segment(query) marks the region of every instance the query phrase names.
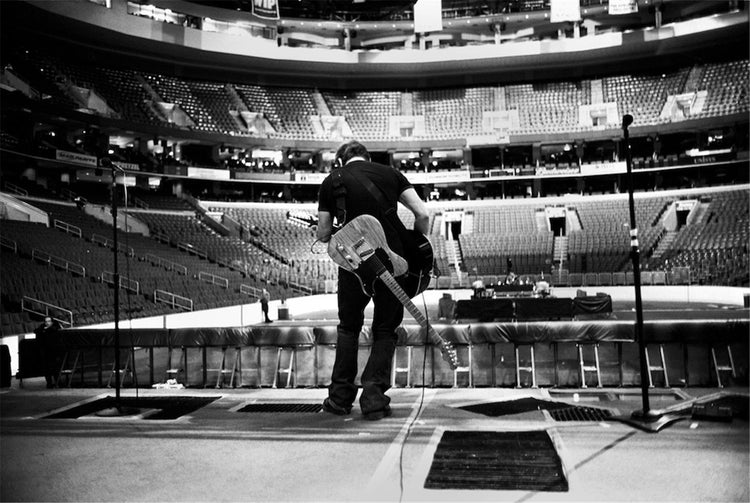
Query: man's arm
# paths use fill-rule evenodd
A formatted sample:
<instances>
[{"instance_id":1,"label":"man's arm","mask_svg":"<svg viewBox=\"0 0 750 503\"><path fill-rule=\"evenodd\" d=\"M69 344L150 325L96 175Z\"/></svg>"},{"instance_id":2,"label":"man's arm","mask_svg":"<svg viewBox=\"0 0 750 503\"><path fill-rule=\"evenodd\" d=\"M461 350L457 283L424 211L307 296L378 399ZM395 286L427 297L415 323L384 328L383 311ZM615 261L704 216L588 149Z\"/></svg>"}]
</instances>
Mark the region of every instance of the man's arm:
<instances>
[{"instance_id":1,"label":"man's arm","mask_svg":"<svg viewBox=\"0 0 750 503\"><path fill-rule=\"evenodd\" d=\"M331 237L333 229L333 219L331 213L326 211L319 211L318 214L317 239L324 243L329 241Z\"/></svg>"},{"instance_id":2,"label":"man's arm","mask_svg":"<svg viewBox=\"0 0 750 503\"><path fill-rule=\"evenodd\" d=\"M429 214L426 206L413 187L410 187L403 191L398 200L407 207L415 216L414 229L425 235L429 233Z\"/></svg>"}]
</instances>

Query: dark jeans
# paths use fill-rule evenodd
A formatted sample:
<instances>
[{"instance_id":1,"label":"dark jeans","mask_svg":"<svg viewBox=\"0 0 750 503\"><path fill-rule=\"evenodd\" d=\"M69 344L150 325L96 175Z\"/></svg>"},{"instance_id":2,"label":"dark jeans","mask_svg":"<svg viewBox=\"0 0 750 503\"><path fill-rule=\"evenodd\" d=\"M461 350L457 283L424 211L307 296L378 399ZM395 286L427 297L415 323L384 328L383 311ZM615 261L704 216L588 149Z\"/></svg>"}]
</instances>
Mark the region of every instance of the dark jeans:
<instances>
[{"instance_id":1,"label":"dark jeans","mask_svg":"<svg viewBox=\"0 0 750 503\"><path fill-rule=\"evenodd\" d=\"M362 390L360 405L362 414L380 410L389 404L390 398L384 394L390 387L390 380L392 360L397 341L395 330L403 319L404 308L401 303L382 282L378 281L375 288L375 294L372 299L363 292L359 280L353 273L339 269L338 286L338 299L339 319L336 355L329 391L329 398L337 405L348 408L352 406L357 394L357 388L354 383L358 370L359 335L364 323L364 311L371 299L374 303L374 309L372 327L372 345L369 356L361 377Z\"/></svg>"}]
</instances>

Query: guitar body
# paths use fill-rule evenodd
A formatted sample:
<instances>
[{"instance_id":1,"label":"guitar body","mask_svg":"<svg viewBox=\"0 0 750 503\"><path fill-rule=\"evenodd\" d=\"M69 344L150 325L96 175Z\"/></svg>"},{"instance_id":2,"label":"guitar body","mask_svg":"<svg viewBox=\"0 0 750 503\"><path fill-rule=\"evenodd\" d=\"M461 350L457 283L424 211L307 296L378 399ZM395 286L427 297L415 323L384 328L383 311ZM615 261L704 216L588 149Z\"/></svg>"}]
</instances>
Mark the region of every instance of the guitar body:
<instances>
[{"instance_id":1,"label":"guitar body","mask_svg":"<svg viewBox=\"0 0 750 503\"><path fill-rule=\"evenodd\" d=\"M439 347L443 357L453 370L459 369L460 364L454 346L438 334L410 299L424 291L428 287L433 261L432 247L428 239L418 231L409 231L409 236L401 236L407 254L406 258L399 256L389 248L384 232L379 220L369 215L362 215L353 219L334 233L328 244L328 254L333 261L343 269L353 272L359 279L364 293L371 297L374 293L375 282L381 280L427 333L431 340ZM287 218L291 221L307 225L317 225L317 220L312 217L303 217L287 214Z\"/></svg>"},{"instance_id":2,"label":"guitar body","mask_svg":"<svg viewBox=\"0 0 750 503\"><path fill-rule=\"evenodd\" d=\"M428 239L418 231L410 231L408 236L404 236L404 245L407 257L401 257L390 249L380 222L375 217L368 215L361 215L350 221L333 235L328 245L328 254L340 267L353 272L359 277L363 290L367 295L372 296L374 289L374 281L378 279L378 274L365 267L360 267L364 261L363 252L372 250L391 274L396 278L407 295L411 298L424 291L429 285L433 259L432 247Z\"/></svg>"}]
</instances>

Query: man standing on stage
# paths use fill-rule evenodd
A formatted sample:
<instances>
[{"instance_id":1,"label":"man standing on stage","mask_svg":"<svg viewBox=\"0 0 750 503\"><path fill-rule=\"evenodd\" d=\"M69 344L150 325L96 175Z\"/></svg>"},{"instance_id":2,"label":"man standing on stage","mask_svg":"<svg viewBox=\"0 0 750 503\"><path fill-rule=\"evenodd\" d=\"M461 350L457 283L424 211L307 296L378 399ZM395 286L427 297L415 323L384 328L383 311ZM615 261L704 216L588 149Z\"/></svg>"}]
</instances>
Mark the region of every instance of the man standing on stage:
<instances>
[{"instance_id":1,"label":"man standing on stage","mask_svg":"<svg viewBox=\"0 0 750 503\"><path fill-rule=\"evenodd\" d=\"M334 216L339 226L361 215L371 215L378 219L382 225L388 246L396 254L403 256L403 246L397 230L389 221L385 214L394 215L399 201L415 216L414 229L424 234L428 233L429 214L426 207L411 184L401 172L391 167L371 162L368 150L359 142L349 141L337 150L334 170L321 184L318 200L318 240L328 243L333 232ZM357 373L357 362L359 335L364 323L364 311L370 299L363 291L357 275L339 267L338 282L338 304L339 318L336 354L328 397L324 402L324 411L339 415L349 414L358 391L354 383ZM361 412L366 419L377 420L391 415L390 398L385 393L390 387L390 372L397 339L395 331L403 319L404 307L382 281L376 281L373 298L374 310L372 325L373 342L368 360L361 377L362 391L360 398Z\"/></svg>"}]
</instances>

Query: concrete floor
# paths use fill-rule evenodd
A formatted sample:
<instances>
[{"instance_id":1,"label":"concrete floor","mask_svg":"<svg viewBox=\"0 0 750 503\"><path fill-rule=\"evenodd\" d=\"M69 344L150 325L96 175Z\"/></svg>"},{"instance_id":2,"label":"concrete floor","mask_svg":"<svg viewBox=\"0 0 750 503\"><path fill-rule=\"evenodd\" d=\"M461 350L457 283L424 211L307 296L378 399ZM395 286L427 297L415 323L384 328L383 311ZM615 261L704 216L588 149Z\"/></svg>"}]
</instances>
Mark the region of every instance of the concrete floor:
<instances>
[{"instance_id":1,"label":"concrete floor","mask_svg":"<svg viewBox=\"0 0 750 503\"><path fill-rule=\"evenodd\" d=\"M177 420L146 420L135 417L116 418L42 419L45 414L102 396L115 396L112 389L46 389L42 379L30 379L0 392L0 500L5 501L652 501L749 501L750 443L747 421L737 418L728 423L692 419L688 416L654 434L617 421L595 422L556 422L543 410L497 418L471 413L456 407L473 403L534 397L610 409L628 416L643 405L639 389L611 389L610 400L602 402L595 390L545 390L493 388L459 389L391 389L393 416L380 421L365 421L356 406L351 416L340 417L324 413L243 413L236 410L247 403L319 403L326 395L326 389L221 389L139 390L140 396L184 395L221 397L213 403ZM556 443L570 487L567 492L468 490L428 490L423 487L441 432L448 430L520 431L546 429ZM652 409L679 408L693 398L709 395L720 390L687 388L675 393L654 392L649 396ZM725 388L725 392L748 394L747 388ZM122 389L122 397L134 396L134 389Z\"/></svg>"}]
</instances>

